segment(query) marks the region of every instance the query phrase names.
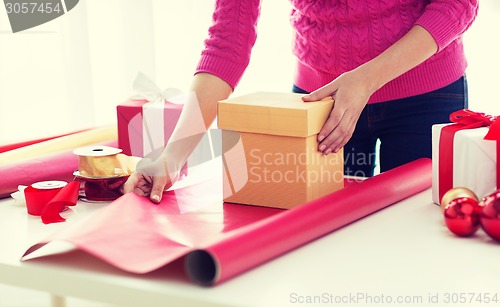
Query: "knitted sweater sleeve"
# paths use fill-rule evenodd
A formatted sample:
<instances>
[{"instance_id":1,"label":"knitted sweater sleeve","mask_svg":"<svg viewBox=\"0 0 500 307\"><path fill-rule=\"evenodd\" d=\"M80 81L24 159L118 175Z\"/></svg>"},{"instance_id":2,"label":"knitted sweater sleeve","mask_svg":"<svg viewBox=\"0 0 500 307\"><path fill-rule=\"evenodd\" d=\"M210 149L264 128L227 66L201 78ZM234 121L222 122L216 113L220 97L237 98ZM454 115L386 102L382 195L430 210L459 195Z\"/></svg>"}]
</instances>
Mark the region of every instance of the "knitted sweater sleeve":
<instances>
[{"instance_id":1,"label":"knitted sweater sleeve","mask_svg":"<svg viewBox=\"0 0 500 307\"><path fill-rule=\"evenodd\" d=\"M205 41L205 47L201 54L201 58L196 69L195 73L207 72L217 76L225 81L234 89L240 80L249 62L250 58L251 50L256 40L257 33L256 28L260 10L260 0L217 0L215 6L212 25L209 29L208 37Z\"/></svg>"},{"instance_id":2,"label":"knitted sweater sleeve","mask_svg":"<svg viewBox=\"0 0 500 307\"><path fill-rule=\"evenodd\" d=\"M478 7L478 0L431 0L422 15L416 22L416 24L421 26L427 30L434 38L438 45L438 52L443 49L460 36L469 28L477 15Z\"/></svg>"}]
</instances>

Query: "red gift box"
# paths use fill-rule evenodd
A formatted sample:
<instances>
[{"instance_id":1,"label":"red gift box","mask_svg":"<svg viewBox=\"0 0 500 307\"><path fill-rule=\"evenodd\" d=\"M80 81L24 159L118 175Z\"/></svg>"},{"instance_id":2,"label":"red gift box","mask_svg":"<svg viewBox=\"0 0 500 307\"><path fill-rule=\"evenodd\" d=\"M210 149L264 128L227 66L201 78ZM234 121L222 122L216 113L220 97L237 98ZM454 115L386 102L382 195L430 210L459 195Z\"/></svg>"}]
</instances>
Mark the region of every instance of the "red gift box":
<instances>
[{"instance_id":1,"label":"red gift box","mask_svg":"<svg viewBox=\"0 0 500 307\"><path fill-rule=\"evenodd\" d=\"M134 81L133 86L138 95L117 106L118 140L118 145L122 150L124 154L139 157L147 157L154 161L158 158L163 151L173 133L182 112L183 106L182 95L180 91L175 89L169 88L163 91L150 79L145 75L140 72ZM187 164L183 164L180 174L187 175Z\"/></svg>"},{"instance_id":2,"label":"red gift box","mask_svg":"<svg viewBox=\"0 0 500 307\"><path fill-rule=\"evenodd\" d=\"M153 141L149 140L147 131L153 128L144 121L143 107L148 101L144 99L130 99L125 102L117 106L118 134L118 146L122 149L124 154L139 157L143 157L150 153L153 146L144 145ZM163 144L151 144L158 147L166 145L173 132L182 111L182 105L174 104L164 101L163 128Z\"/></svg>"},{"instance_id":3,"label":"red gift box","mask_svg":"<svg viewBox=\"0 0 500 307\"><path fill-rule=\"evenodd\" d=\"M173 132L181 114L183 105L171 103L165 100L152 102L145 99L130 99L117 106L118 140L118 147L123 150L124 154L143 158L154 151L162 151L170 138ZM185 164L181 170L181 174L187 174L187 164ZM163 112L159 111L163 108Z\"/></svg>"}]
</instances>

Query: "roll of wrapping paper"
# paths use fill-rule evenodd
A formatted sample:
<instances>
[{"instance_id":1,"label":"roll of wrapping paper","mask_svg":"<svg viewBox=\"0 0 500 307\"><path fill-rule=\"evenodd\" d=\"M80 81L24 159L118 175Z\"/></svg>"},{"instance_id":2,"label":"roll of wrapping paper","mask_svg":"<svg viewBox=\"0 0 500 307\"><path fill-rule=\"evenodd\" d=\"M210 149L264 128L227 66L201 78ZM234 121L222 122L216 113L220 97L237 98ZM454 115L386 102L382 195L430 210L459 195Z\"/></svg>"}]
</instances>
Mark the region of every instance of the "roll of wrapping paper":
<instances>
[{"instance_id":1,"label":"roll of wrapping paper","mask_svg":"<svg viewBox=\"0 0 500 307\"><path fill-rule=\"evenodd\" d=\"M0 166L0 198L9 197L11 193L17 191L19 185L23 185L28 186L36 182L51 180L72 181L74 177L73 173L78 167L78 157L74 154L72 150L68 150L57 153L42 155L10 164L6 165ZM117 139L112 141L104 142L104 145L111 146L117 146Z\"/></svg>"},{"instance_id":2,"label":"roll of wrapping paper","mask_svg":"<svg viewBox=\"0 0 500 307\"><path fill-rule=\"evenodd\" d=\"M12 150L23 147L39 143L53 139L61 137L88 130L86 128L85 130L81 130L64 134L43 138L24 141L11 144L3 145L0 146L0 153L6 152Z\"/></svg>"},{"instance_id":3,"label":"roll of wrapping paper","mask_svg":"<svg viewBox=\"0 0 500 307\"><path fill-rule=\"evenodd\" d=\"M215 243L207 248L198 250L189 254L186 259L186 268L188 275L193 281L203 285L212 285L228 279L262 263L355 221L430 187L432 183L431 159L421 159L373 177L354 185L290 210L253 224L228 239Z\"/></svg>"},{"instance_id":4,"label":"roll of wrapping paper","mask_svg":"<svg viewBox=\"0 0 500 307\"><path fill-rule=\"evenodd\" d=\"M115 125L111 126L96 128L57 138L19 148L8 151L0 154L0 166L6 165L42 155L70 150L84 146L108 141L117 140L117 129Z\"/></svg>"},{"instance_id":5,"label":"roll of wrapping paper","mask_svg":"<svg viewBox=\"0 0 500 307\"><path fill-rule=\"evenodd\" d=\"M420 159L358 183L353 183L344 189L289 210L232 204L216 203L222 198L217 189L218 182L214 180L165 193L160 204L154 205L146 198L130 192L88 218L85 223L75 225L29 248L23 256L23 260L52 240L63 240L125 271L136 273L148 273L185 256L185 269L191 280L202 285L215 285L335 230L426 189L431 186L431 159Z\"/></svg>"}]
</instances>

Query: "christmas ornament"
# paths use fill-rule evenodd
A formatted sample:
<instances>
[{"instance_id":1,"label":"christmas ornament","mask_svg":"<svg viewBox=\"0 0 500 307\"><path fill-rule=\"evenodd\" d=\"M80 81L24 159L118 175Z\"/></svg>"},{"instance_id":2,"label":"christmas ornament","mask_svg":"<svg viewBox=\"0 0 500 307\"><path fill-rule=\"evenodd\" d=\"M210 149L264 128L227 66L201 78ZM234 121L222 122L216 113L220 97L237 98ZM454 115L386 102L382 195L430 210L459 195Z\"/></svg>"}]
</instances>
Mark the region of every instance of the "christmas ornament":
<instances>
[{"instance_id":1,"label":"christmas ornament","mask_svg":"<svg viewBox=\"0 0 500 307\"><path fill-rule=\"evenodd\" d=\"M500 242L500 189L485 198L481 204L480 222L481 226L486 233L492 238Z\"/></svg>"},{"instance_id":2,"label":"christmas ornament","mask_svg":"<svg viewBox=\"0 0 500 307\"><path fill-rule=\"evenodd\" d=\"M453 200L462 197L467 197L473 199L477 202L479 202L479 200L475 193L471 190L467 188L463 187L457 187L449 190L444 194L441 200L440 204L442 212L444 212L446 206Z\"/></svg>"},{"instance_id":3,"label":"christmas ornament","mask_svg":"<svg viewBox=\"0 0 500 307\"><path fill-rule=\"evenodd\" d=\"M460 197L450 201L444 211L445 223L449 230L458 236L464 237L474 234L478 229L480 224L479 222L480 208L476 199L469 197Z\"/></svg>"}]
</instances>

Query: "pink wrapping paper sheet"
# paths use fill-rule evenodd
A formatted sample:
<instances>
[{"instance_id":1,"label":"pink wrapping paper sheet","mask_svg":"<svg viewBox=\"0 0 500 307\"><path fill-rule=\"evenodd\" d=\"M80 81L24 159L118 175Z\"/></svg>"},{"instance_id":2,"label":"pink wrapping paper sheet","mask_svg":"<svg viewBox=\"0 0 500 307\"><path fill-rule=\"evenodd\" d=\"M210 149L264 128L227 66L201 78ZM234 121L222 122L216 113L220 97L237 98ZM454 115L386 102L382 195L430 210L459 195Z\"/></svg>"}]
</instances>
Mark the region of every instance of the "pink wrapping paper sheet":
<instances>
[{"instance_id":1,"label":"pink wrapping paper sheet","mask_svg":"<svg viewBox=\"0 0 500 307\"><path fill-rule=\"evenodd\" d=\"M29 248L23 259L52 240L63 240L123 270L136 273L146 273L159 268L185 255L186 271L191 280L202 285L215 285L315 239L430 187L431 183L431 160L420 159L341 190L293 209L287 210L222 203L220 180L209 181L166 193L160 205L154 206L148 199L132 194L125 195L81 222Z\"/></svg>"}]
</instances>

